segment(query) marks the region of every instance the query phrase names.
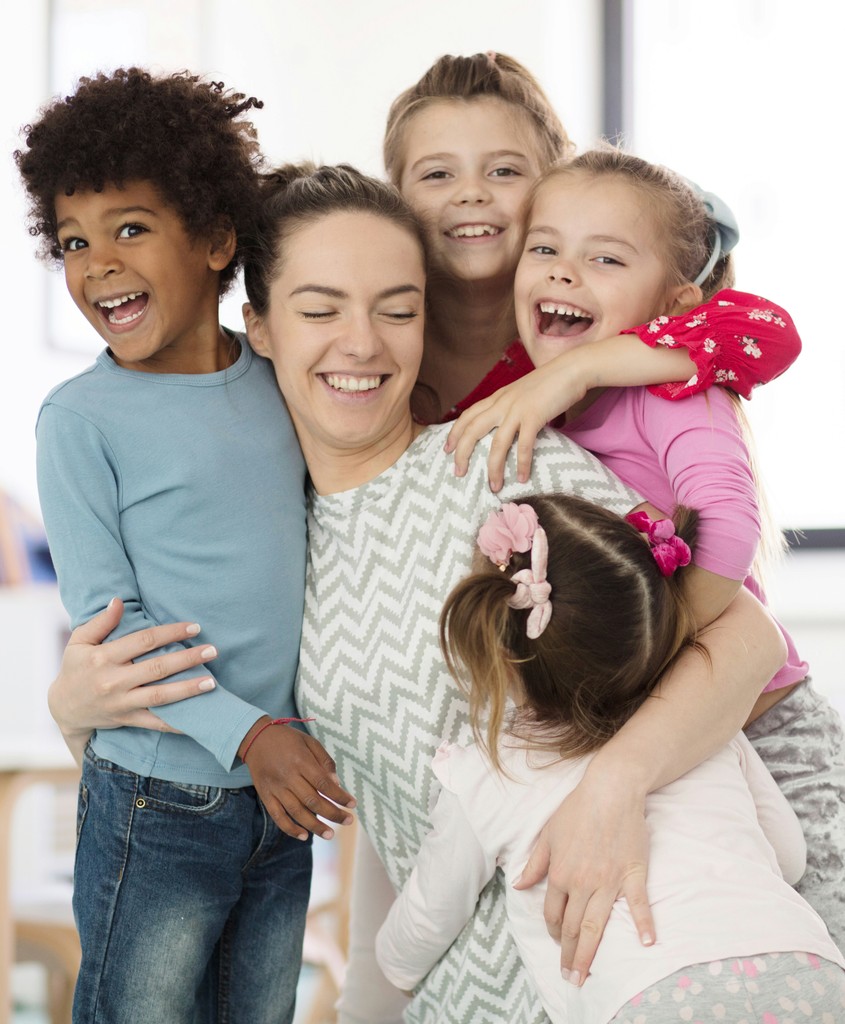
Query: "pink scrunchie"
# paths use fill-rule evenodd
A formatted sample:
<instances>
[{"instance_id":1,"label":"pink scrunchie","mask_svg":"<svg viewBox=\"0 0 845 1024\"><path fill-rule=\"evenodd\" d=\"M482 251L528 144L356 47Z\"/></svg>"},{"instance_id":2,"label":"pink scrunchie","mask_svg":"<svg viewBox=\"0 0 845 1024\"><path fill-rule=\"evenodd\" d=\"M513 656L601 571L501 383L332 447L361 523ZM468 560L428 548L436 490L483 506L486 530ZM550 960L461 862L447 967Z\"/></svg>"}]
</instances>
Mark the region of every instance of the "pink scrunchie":
<instances>
[{"instance_id":1,"label":"pink scrunchie","mask_svg":"<svg viewBox=\"0 0 845 1024\"><path fill-rule=\"evenodd\" d=\"M551 618L552 608L550 600L551 585L546 580L548 556L548 540L545 532L539 525L537 514L532 506L510 502L491 512L478 534L477 543L481 552L502 569L508 564L513 553L531 551L531 567L519 571L511 577L516 586L514 595L508 599L508 605L515 609L531 608L526 625L527 637L534 639L541 635Z\"/></svg>"},{"instance_id":2,"label":"pink scrunchie","mask_svg":"<svg viewBox=\"0 0 845 1024\"><path fill-rule=\"evenodd\" d=\"M652 520L644 510L628 514L624 519L646 536L661 574L665 577L673 575L677 568L688 565L691 560L691 550L684 540L675 535L675 526L671 519Z\"/></svg>"}]
</instances>

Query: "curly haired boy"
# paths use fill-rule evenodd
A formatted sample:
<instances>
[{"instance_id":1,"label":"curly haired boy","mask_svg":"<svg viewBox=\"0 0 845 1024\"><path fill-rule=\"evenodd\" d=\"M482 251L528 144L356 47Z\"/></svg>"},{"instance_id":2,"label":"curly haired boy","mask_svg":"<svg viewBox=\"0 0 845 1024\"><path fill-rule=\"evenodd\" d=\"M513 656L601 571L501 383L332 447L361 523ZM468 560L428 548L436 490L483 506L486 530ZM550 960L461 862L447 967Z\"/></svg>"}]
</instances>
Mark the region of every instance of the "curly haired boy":
<instances>
[{"instance_id":1,"label":"curly haired boy","mask_svg":"<svg viewBox=\"0 0 845 1024\"><path fill-rule=\"evenodd\" d=\"M107 346L90 368L49 392L37 424L39 494L61 593L74 627L106 607L114 594L123 599L124 615L112 637L193 615L196 623L184 629L185 666L198 664L196 634L203 628L202 659L217 657L203 695L154 710L159 730L125 727L65 737L83 767L73 906L84 952L72 1013L77 1024L216 1021L273 1024L292 1020L311 870L310 830L333 835L305 806L335 822L347 822L351 797L327 777L335 768L325 750L302 730L276 721L294 717L293 688L301 625L305 555L304 464L270 364L253 355L244 337L219 326L219 297L233 279L257 209L260 156L254 127L243 115L261 103L187 72L163 77L134 67L82 79L73 95L52 101L24 131L26 146L14 154L30 199L30 232L41 240L41 255L61 265L71 297ZM253 738L266 729L265 738L246 757Z\"/></svg>"}]
</instances>

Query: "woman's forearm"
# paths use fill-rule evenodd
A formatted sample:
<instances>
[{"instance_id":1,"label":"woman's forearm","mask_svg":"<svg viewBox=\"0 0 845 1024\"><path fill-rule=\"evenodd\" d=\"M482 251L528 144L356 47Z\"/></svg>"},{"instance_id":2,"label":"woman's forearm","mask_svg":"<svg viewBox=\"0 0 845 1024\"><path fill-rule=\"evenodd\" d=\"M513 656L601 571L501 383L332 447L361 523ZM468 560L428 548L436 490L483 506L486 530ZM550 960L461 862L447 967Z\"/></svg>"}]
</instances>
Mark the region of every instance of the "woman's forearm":
<instances>
[{"instance_id":1,"label":"woman's forearm","mask_svg":"<svg viewBox=\"0 0 845 1024\"><path fill-rule=\"evenodd\" d=\"M677 779L726 744L741 729L760 692L786 660L785 641L773 620L752 594L743 588L729 607L697 638L706 652L690 649L684 652L647 701L628 722L594 757L587 775L623 785L629 792L643 795Z\"/></svg>"}]
</instances>

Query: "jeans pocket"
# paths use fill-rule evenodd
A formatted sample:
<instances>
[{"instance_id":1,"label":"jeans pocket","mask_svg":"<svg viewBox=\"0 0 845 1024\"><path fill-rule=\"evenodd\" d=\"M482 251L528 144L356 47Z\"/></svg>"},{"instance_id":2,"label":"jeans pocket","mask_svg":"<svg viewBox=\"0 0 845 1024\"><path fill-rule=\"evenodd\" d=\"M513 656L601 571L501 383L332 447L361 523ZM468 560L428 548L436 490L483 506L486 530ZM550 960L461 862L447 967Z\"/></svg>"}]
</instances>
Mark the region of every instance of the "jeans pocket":
<instances>
[{"instance_id":1,"label":"jeans pocket","mask_svg":"<svg viewBox=\"0 0 845 1024\"><path fill-rule=\"evenodd\" d=\"M152 778L142 778L139 784L136 802L136 808L140 810L149 809L165 813L189 813L199 815L210 814L219 809L225 801L227 791L223 788L168 781Z\"/></svg>"}]
</instances>

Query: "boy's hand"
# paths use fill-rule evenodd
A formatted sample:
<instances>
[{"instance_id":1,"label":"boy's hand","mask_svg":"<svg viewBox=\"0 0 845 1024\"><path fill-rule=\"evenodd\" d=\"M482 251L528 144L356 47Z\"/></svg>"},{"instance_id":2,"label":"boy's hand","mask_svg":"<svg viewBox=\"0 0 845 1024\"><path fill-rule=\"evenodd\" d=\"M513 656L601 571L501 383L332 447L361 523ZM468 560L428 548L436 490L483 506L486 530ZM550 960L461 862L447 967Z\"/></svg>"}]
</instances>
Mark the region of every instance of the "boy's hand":
<instances>
[{"instance_id":1,"label":"boy's hand","mask_svg":"<svg viewBox=\"0 0 845 1024\"><path fill-rule=\"evenodd\" d=\"M546 424L569 409L584 397L587 388L570 369L570 364L558 358L503 388L469 408L456 420L446 440L445 452L455 452L455 471L457 476L465 475L471 454L478 440L494 428L498 428L491 445L488 461L488 475L491 491L498 492L504 484L504 468L507 456L514 439L518 434L517 455L517 481L524 484L529 479L534 443L538 433Z\"/></svg>"},{"instance_id":2,"label":"boy's hand","mask_svg":"<svg viewBox=\"0 0 845 1024\"><path fill-rule=\"evenodd\" d=\"M355 806L355 799L340 786L334 761L317 740L302 731L286 725L272 725L265 728L270 719L264 717L254 724L242 741L239 752L242 758L248 747L247 763L254 785L265 808L282 831L299 840L308 839L306 829L326 839L333 839L334 833L317 815L343 825L351 825L354 819L347 809Z\"/></svg>"}]
</instances>

